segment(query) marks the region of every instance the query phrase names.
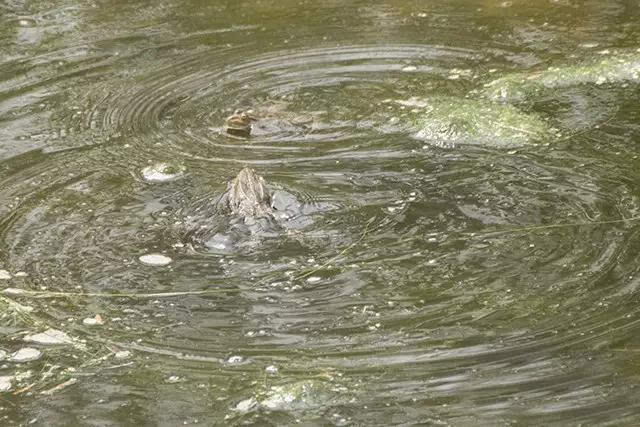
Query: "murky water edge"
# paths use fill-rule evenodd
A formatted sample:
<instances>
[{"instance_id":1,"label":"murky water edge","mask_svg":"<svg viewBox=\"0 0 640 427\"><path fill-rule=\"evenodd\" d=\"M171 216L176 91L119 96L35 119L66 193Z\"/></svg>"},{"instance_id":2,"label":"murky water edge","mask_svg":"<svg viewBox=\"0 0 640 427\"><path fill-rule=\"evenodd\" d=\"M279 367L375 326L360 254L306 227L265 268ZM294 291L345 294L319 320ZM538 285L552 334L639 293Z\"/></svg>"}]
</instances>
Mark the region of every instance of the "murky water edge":
<instances>
[{"instance_id":1,"label":"murky water edge","mask_svg":"<svg viewBox=\"0 0 640 427\"><path fill-rule=\"evenodd\" d=\"M507 2L463 1L431 3L299 2L72 2L11 1L0 5L0 237L0 416L6 425L238 425L415 425L589 424L632 425L640 419L637 395L640 314L637 309L639 208L638 167L640 56L639 5L628 2ZM255 169L289 209L273 221L248 221L216 210L214 204L234 176L246 165ZM248 140L225 134L224 118L240 107L259 117Z\"/></svg>"}]
</instances>

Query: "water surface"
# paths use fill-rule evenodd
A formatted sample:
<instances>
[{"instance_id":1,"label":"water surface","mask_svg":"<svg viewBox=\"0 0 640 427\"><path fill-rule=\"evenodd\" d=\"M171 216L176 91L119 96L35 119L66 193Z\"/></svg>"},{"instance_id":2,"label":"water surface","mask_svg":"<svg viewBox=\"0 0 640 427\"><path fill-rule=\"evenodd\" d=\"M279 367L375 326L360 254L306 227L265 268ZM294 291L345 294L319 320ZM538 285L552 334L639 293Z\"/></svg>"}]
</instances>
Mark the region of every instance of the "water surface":
<instances>
[{"instance_id":1,"label":"water surface","mask_svg":"<svg viewBox=\"0 0 640 427\"><path fill-rule=\"evenodd\" d=\"M11 274L0 286L43 292L46 298L11 296L12 300L34 308L30 319L15 317L9 309L2 318L0 347L10 353L22 347L22 335L55 327L84 342L84 346L40 347L45 356L36 361L1 366L3 377L23 374L2 397L0 414L7 425L107 425L250 424L369 425L634 424L640 420L637 386L640 361L638 290L639 189L638 78L578 79L535 85L537 76L601 63L602 58L640 58L639 4L626 1L396 1L392 2L204 1L10 1L0 6L0 267ZM230 216L192 217L202 203L215 198L244 166L251 166L273 187L296 197L299 215L273 227L253 228ZM264 118L248 141L231 137L222 130L225 117L237 108L252 108ZM487 96L504 75L528 81L517 98ZM181 173L171 179L145 180L144 169L160 163L176 164ZM216 244L208 247L191 238L192 225L204 226ZM139 261L149 253L171 258L164 267ZM104 326L82 323L100 313ZM42 395L73 377L76 384Z\"/></svg>"}]
</instances>

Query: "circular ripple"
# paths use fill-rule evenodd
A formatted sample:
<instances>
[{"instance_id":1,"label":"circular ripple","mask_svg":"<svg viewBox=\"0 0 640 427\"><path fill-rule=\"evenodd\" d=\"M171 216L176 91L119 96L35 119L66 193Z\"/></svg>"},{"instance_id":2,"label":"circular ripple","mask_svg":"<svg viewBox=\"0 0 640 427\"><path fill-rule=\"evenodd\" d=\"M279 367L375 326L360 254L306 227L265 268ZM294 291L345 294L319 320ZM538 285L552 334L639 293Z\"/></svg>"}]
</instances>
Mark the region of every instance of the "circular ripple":
<instances>
[{"instance_id":1,"label":"circular ripple","mask_svg":"<svg viewBox=\"0 0 640 427\"><path fill-rule=\"evenodd\" d=\"M479 147L451 151L421 146L402 125L382 133L378 124L398 113L385 100L405 99L430 91L447 91L462 97L479 84L473 77L450 80L451 70L489 59L465 50L409 45L376 45L277 51L259 55L245 55L246 46L163 56L147 68L78 90L79 114L61 115L55 122L75 130L73 149L12 160L14 166L3 174L1 200L15 200L15 205L3 207L2 231L10 269L28 271L32 288L132 293L191 292L170 300L122 299L116 304L98 302L108 318L137 313L113 329L129 342L131 326L145 337L137 350L160 358L164 369L187 370L195 379L207 378L212 364L230 376L236 368L228 360L242 360L249 367L280 361L292 372L348 372L343 382L355 390L359 381L367 381L367 393L356 394L359 403L372 407L395 396L401 404L449 405L454 416L470 416L468 402L473 401L485 417L494 414L493 401L503 405L502 415L517 413L521 401L536 414L557 410L554 399L569 408L602 410L596 398L565 394L567 387L588 390L595 396L608 392L599 379L617 371L609 348L633 343L639 314L632 301L637 289L637 222L611 222L639 214L634 178L633 151L623 117L613 116L606 126L549 145L506 152ZM272 186L294 193L309 220L301 226L252 231L241 220L206 210L194 219L212 235L230 233L235 251L204 251L183 233L193 206L213 200L244 164L254 165ZM260 117L252 139L231 139L220 128L227 114L237 108L252 108ZM182 180L148 183L139 176L146 165L168 161L180 163L186 170ZM572 87L571 99L582 106L580 121L567 112L563 120L582 125L584 115L603 108L599 102L580 102L590 95ZM174 260L164 268L147 266L136 260L152 252ZM56 315L62 320L79 308L61 305ZM247 371L247 383L262 375Z\"/></svg>"}]
</instances>

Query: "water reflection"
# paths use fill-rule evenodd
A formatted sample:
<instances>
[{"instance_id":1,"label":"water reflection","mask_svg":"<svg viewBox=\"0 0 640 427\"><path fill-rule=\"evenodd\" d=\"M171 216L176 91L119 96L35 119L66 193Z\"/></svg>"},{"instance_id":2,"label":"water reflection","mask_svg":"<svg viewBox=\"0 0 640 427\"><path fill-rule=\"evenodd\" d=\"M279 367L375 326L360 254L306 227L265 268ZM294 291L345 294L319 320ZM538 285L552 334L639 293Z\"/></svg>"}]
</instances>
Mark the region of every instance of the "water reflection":
<instances>
[{"instance_id":1,"label":"water reflection","mask_svg":"<svg viewBox=\"0 0 640 427\"><path fill-rule=\"evenodd\" d=\"M2 349L19 350L22 332L55 327L83 341L83 347L41 347L47 358L19 365L8 361L1 375L13 377L1 414L11 423L149 423L157 425L247 423L278 425L301 421L334 425L446 423L632 423L639 417L634 395L637 346L637 153L637 78L572 80L540 89L536 79L604 58L638 53L637 5L626 2L456 2L379 4L328 2L310 4L294 2L148 4L144 2L12 3L3 6L0 53L0 230L3 242L0 267L10 275L3 287L68 294L3 295L34 308L29 321L4 309ZM273 188L297 200L297 214L275 227L253 228L241 219L208 208L240 169L251 164ZM224 134L224 120L235 108L252 108L259 118L251 139L240 139ZM504 79L532 92L516 99L486 95ZM162 163L181 171L170 179L148 179L148 171ZM195 223L214 241L204 246L189 234ZM164 267L139 261L150 253L169 257ZM98 314L107 321L103 326L82 322ZM507 131L521 136L515 144L505 144ZM55 390L69 378L79 379L75 384Z\"/></svg>"}]
</instances>

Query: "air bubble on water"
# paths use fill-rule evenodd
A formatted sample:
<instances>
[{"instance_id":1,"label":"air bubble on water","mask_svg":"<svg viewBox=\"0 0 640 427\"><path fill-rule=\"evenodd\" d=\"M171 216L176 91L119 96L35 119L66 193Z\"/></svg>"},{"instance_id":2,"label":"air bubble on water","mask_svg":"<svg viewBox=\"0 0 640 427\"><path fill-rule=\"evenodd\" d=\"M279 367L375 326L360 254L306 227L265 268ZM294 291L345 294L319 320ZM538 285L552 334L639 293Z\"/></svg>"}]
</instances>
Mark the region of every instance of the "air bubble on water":
<instances>
[{"instance_id":1,"label":"air bubble on water","mask_svg":"<svg viewBox=\"0 0 640 427\"><path fill-rule=\"evenodd\" d=\"M12 376L0 376L0 392L5 392L10 390L12 386L12 382L13 378Z\"/></svg>"}]
</instances>

